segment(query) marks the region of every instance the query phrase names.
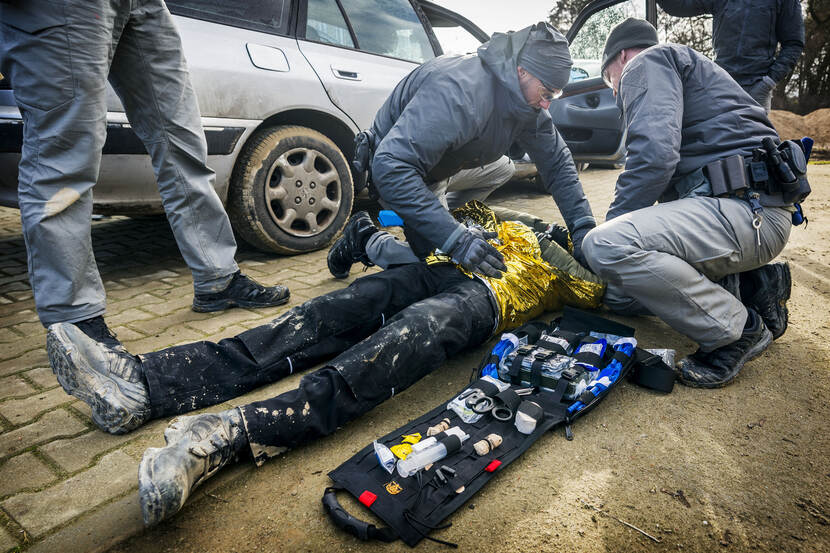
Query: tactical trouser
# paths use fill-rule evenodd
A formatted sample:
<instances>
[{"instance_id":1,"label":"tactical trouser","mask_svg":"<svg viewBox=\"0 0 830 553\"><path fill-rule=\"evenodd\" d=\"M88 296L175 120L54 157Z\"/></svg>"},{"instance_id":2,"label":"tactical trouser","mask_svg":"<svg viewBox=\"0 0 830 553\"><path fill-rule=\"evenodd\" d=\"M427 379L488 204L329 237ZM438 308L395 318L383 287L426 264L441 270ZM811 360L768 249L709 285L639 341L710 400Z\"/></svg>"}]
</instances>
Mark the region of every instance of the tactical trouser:
<instances>
[{"instance_id":1,"label":"tactical trouser","mask_svg":"<svg viewBox=\"0 0 830 553\"><path fill-rule=\"evenodd\" d=\"M258 463L283 450L328 434L401 391L444 363L449 356L484 342L494 329L495 315L487 287L448 265L429 267L419 262L357 279L349 287L320 296L294 308L272 322L216 343L202 341L140 356L148 385L153 418L173 415L220 403L337 355L323 367L303 377L297 388L274 397L240 407L254 458Z\"/></svg>"},{"instance_id":2,"label":"tactical trouser","mask_svg":"<svg viewBox=\"0 0 830 553\"><path fill-rule=\"evenodd\" d=\"M454 209L474 200L483 201L494 191L510 180L515 172L515 166L508 156L503 156L496 161L479 168L467 169L434 184L429 188L447 209ZM435 247L419 236L415 229L404 228L408 241L400 241L394 236L384 231L373 234L366 245L366 253L371 262L383 268L401 264L413 263L419 261L419 256L426 256Z\"/></svg>"},{"instance_id":3,"label":"tactical trouser","mask_svg":"<svg viewBox=\"0 0 830 553\"><path fill-rule=\"evenodd\" d=\"M25 243L27 247L30 279L39 317L44 324L81 321L105 312L105 293L92 250L90 224L93 200L91 191L97 180L107 125L107 78L120 98L133 129L142 140L151 157L165 211L180 250L193 275L196 292L209 292L223 289L237 268L234 258L236 246L227 215L213 187L214 173L206 166L207 148L195 94L191 85L177 30L163 0L29 0L0 4L0 40L4 47L1 72L9 76L24 123L22 154L19 167L18 194Z\"/></svg>"},{"instance_id":4,"label":"tactical trouser","mask_svg":"<svg viewBox=\"0 0 830 553\"><path fill-rule=\"evenodd\" d=\"M652 314L660 318L675 330L697 342L706 352L738 340L743 330L748 313L739 299L715 282L727 275L751 270L765 265L778 255L787 243L791 227L791 214L784 208L766 207L762 213L762 223L757 233L752 224L753 215L747 202L742 200L696 197L669 202L642 209L615 218L590 231L583 243L583 250L592 269L608 283L603 301L607 307L622 314Z\"/></svg>"}]
</instances>

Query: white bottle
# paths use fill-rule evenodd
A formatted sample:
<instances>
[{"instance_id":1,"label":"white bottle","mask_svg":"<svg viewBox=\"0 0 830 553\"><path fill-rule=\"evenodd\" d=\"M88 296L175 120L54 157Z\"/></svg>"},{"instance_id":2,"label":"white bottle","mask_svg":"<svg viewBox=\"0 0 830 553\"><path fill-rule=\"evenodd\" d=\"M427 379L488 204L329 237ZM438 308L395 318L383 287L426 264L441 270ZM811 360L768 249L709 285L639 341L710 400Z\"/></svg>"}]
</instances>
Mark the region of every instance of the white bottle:
<instances>
[{"instance_id":1,"label":"white bottle","mask_svg":"<svg viewBox=\"0 0 830 553\"><path fill-rule=\"evenodd\" d=\"M400 476L404 478L408 477L424 467L446 457L448 452L445 443L455 438L462 443L469 438L469 434L464 434L460 436L454 432L450 435L450 429L446 431L449 435L437 441L433 445L418 452L413 452L404 459L398 461L397 466L397 470Z\"/></svg>"}]
</instances>

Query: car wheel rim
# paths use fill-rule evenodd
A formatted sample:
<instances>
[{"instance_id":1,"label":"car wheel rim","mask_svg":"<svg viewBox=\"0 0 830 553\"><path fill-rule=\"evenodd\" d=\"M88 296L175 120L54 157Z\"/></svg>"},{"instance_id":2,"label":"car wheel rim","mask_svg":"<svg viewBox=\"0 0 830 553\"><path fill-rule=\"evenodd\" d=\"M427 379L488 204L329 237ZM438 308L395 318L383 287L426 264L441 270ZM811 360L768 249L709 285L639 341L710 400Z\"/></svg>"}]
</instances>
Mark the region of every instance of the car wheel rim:
<instances>
[{"instance_id":1,"label":"car wheel rim","mask_svg":"<svg viewBox=\"0 0 830 553\"><path fill-rule=\"evenodd\" d=\"M265 185L266 205L271 219L284 232L297 237L309 237L321 233L334 222L342 202L341 180L334 164L329 158L317 150L306 148L295 148L282 153L269 169Z\"/></svg>"}]
</instances>

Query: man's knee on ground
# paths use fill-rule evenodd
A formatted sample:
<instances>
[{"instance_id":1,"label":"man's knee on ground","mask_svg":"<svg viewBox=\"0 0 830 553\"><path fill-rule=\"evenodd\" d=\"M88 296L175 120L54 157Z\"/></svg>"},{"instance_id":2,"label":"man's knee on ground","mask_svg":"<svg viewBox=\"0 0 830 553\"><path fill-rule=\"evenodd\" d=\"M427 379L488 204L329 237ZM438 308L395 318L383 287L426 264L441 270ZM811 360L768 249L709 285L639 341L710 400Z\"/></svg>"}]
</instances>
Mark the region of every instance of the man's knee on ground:
<instances>
[{"instance_id":1,"label":"man's knee on ground","mask_svg":"<svg viewBox=\"0 0 830 553\"><path fill-rule=\"evenodd\" d=\"M630 249L635 246L633 239L625 237L619 224L616 221L605 223L591 230L583 240L582 249L591 270L605 281L614 281L619 273L619 267L630 258Z\"/></svg>"}]
</instances>

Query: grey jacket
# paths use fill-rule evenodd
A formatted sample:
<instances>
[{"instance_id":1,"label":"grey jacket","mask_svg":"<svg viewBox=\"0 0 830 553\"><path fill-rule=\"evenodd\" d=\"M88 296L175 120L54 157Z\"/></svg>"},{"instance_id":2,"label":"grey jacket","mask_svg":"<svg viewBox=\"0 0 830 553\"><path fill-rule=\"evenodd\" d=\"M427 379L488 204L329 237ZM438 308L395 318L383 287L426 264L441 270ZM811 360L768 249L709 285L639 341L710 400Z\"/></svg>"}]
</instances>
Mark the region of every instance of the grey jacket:
<instances>
[{"instance_id":1,"label":"grey jacket","mask_svg":"<svg viewBox=\"0 0 830 553\"><path fill-rule=\"evenodd\" d=\"M465 168L476 167L498 160L516 140L531 156L571 231L595 223L569 150L552 124L549 112L528 107L519 87L516 58L527 37L527 31L507 35L498 33L474 55L437 57L416 68L398 84L376 115L373 126L375 149L372 165L373 182L382 199L403 218L404 222L437 247L442 247L459 225L428 189L426 183L441 180Z\"/></svg>"},{"instance_id":2,"label":"grey jacket","mask_svg":"<svg viewBox=\"0 0 830 553\"><path fill-rule=\"evenodd\" d=\"M624 172L618 177L614 199L607 215L608 219L652 205L657 201L667 201L691 195L707 194L702 168L710 162L736 154L747 156L768 136L778 142L778 136L764 111L723 69L701 54L686 46L675 44L660 44L644 50L628 62L622 73L617 100L624 114L627 128L627 157ZM763 195L761 199L764 205L785 205L779 197Z\"/></svg>"},{"instance_id":3,"label":"grey jacket","mask_svg":"<svg viewBox=\"0 0 830 553\"><path fill-rule=\"evenodd\" d=\"M780 81L792 70L801 54L804 46L804 30L803 17L799 0L657 0L661 7L668 13L675 16L689 16L713 14L713 45L716 56L715 61L743 86L748 86L767 75L776 83ZM779 43L782 47L777 58L775 54Z\"/></svg>"}]
</instances>

